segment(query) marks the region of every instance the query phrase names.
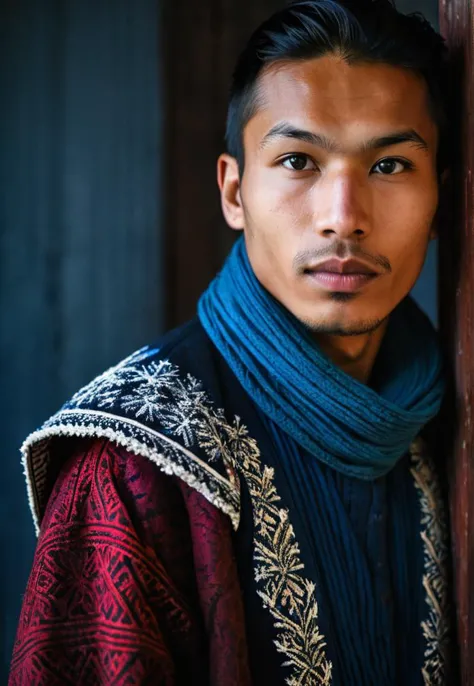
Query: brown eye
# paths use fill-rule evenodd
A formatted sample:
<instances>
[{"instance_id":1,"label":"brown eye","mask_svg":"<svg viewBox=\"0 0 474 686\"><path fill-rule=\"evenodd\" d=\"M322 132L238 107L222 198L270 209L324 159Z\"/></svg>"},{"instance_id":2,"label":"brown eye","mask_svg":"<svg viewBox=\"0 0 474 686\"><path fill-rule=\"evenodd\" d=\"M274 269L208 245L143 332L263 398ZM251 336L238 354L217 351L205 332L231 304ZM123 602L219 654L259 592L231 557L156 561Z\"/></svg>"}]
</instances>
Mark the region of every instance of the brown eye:
<instances>
[{"instance_id":1,"label":"brown eye","mask_svg":"<svg viewBox=\"0 0 474 686\"><path fill-rule=\"evenodd\" d=\"M290 169L296 171L302 171L306 169L309 161L307 155L300 155L294 154L284 159L282 163L285 168Z\"/></svg>"},{"instance_id":2,"label":"brown eye","mask_svg":"<svg viewBox=\"0 0 474 686\"><path fill-rule=\"evenodd\" d=\"M398 174L407 169L411 167L410 163L394 158L387 158L378 162L373 168L374 171L378 169L377 173L384 175L394 175Z\"/></svg>"}]
</instances>

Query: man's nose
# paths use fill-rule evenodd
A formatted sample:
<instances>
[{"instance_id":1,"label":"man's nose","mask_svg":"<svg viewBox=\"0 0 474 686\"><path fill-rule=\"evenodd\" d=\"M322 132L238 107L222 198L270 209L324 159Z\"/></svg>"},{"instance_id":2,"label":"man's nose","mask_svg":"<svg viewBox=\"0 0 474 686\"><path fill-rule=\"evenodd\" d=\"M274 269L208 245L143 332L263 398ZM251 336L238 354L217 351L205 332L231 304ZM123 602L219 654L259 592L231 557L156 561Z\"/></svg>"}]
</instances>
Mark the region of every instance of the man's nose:
<instances>
[{"instance_id":1,"label":"man's nose","mask_svg":"<svg viewBox=\"0 0 474 686\"><path fill-rule=\"evenodd\" d=\"M348 174L339 174L338 176L327 179L323 186L318 189L315 211L316 219L315 228L321 235L343 239L355 238L360 240L370 234L370 219L367 205L369 201L367 189L363 188L360 180Z\"/></svg>"}]
</instances>

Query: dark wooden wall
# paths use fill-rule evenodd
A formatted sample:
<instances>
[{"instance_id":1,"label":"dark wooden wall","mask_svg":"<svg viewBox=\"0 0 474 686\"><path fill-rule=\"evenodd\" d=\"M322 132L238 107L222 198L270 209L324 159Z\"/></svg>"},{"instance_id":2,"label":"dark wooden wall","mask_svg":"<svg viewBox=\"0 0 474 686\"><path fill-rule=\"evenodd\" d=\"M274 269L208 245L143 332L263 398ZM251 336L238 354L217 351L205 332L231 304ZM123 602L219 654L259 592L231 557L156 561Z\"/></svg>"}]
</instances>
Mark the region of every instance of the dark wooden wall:
<instances>
[{"instance_id":1,"label":"dark wooden wall","mask_svg":"<svg viewBox=\"0 0 474 686\"><path fill-rule=\"evenodd\" d=\"M465 686L474 685L474 415L474 215L474 188L473 181L474 159L474 8L469 0L440 0L440 20L442 33L447 39L451 57L453 118L452 140L454 160L450 190L443 213L440 253L440 303L441 331L448 362L453 378L446 415L446 426L453 426L454 430L446 447L446 456L449 461L453 541L455 554L455 571L458 637L460 646L461 683Z\"/></svg>"},{"instance_id":2,"label":"dark wooden wall","mask_svg":"<svg viewBox=\"0 0 474 686\"><path fill-rule=\"evenodd\" d=\"M167 100L165 137L167 153L166 158L166 177L167 239L166 257L167 325L172 326L183 322L194 315L197 299L221 265L234 237L222 219L216 180L216 159L224 149L224 136L227 100L231 74L238 54L253 29L271 13L285 4L283 0L254 0L243 5L235 0L210 0L202 3L191 0L176 0L166 4L163 25L165 29L165 77Z\"/></svg>"}]
</instances>

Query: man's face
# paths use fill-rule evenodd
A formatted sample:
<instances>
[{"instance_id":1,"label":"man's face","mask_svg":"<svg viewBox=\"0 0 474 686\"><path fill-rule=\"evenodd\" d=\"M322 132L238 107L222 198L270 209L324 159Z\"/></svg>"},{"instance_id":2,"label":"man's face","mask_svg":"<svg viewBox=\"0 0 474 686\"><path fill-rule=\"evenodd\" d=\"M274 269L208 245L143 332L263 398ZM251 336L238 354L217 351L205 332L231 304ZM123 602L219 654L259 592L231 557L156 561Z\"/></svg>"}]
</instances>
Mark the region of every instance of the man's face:
<instances>
[{"instance_id":1,"label":"man's face","mask_svg":"<svg viewBox=\"0 0 474 686\"><path fill-rule=\"evenodd\" d=\"M273 65L259 78L259 109L244 129L245 170L239 181L235 160L223 155L219 163L219 179L225 216L231 227L244 230L249 260L259 281L285 307L314 330L331 334L356 334L375 329L411 289L423 265L438 201L438 187L436 169L437 129L429 112L427 88L421 78L410 72L386 65L364 64L349 65L338 56L330 55L317 59Z\"/></svg>"}]
</instances>

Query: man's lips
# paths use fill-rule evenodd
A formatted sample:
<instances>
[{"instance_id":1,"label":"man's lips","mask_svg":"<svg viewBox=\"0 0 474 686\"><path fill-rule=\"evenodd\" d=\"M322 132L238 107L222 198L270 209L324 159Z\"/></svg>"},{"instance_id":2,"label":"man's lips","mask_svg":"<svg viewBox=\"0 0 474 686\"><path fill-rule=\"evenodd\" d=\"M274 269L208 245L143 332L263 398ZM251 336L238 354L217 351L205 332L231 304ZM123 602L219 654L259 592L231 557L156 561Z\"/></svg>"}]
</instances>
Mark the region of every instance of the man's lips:
<instances>
[{"instance_id":1,"label":"man's lips","mask_svg":"<svg viewBox=\"0 0 474 686\"><path fill-rule=\"evenodd\" d=\"M356 259L351 258L347 260L332 259L317 263L313 266L310 265L305 271L313 272L323 272L341 274L364 274L377 275L376 269L368 264Z\"/></svg>"},{"instance_id":2,"label":"man's lips","mask_svg":"<svg viewBox=\"0 0 474 686\"><path fill-rule=\"evenodd\" d=\"M380 275L373 267L359 260L353 259L345 260L331 259L306 268L303 272L321 286L329 291L350 293L356 292Z\"/></svg>"}]
</instances>

